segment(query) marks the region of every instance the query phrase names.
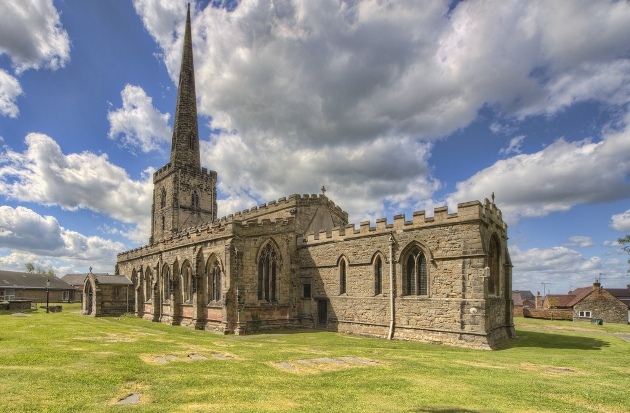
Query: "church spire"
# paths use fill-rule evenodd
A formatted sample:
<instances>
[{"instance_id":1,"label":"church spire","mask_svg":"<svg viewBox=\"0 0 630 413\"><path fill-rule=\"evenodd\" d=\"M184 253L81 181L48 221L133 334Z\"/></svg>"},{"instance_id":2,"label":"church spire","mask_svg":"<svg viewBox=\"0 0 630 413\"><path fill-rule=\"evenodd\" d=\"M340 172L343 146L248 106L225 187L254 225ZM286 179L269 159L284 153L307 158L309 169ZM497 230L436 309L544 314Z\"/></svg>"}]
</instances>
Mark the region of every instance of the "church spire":
<instances>
[{"instance_id":1,"label":"church spire","mask_svg":"<svg viewBox=\"0 0 630 413\"><path fill-rule=\"evenodd\" d=\"M171 156L170 160L173 166L200 169L200 159L198 129L195 86L191 31L190 6L190 2L188 6L183 49L178 88L178 92L172 140Z\"/></svg>"}]
</instances>

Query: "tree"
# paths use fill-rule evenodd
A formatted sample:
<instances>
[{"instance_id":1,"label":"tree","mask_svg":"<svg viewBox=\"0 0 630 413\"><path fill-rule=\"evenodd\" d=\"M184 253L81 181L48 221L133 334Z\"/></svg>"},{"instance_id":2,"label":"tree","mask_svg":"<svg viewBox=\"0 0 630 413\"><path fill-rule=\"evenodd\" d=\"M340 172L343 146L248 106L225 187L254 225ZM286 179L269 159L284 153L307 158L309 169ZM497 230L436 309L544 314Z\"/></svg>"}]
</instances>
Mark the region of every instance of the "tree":
<instances>
[{"instance_id":1,"label":"tree","mask_svg":"<svg viewBox=\"0 0 630 413\"><path fill-rule=\"evenodd\" d=\"M25 265L28 273L33 273L34 271L34 266L33 264L29 262L30 263L26 263Z\"/></svg>"},{"instance_id":2,"label":"tree","mask_svg":"<svg viewBox=\"0 0 630 413\"><path fill-rule=\"evenodd\" d=\"M625 246L621 248L627 253L630 254L630 235L626 235L626 237L624 238L620 238L618 239L618 243L621 245L625 245ZM630 265L630 258L628 261L629 267ZM630 274L630 269L628 269L628 274Z\"/></svg>"},{"instance_id":3,"label":"tree","mask_svg":"<svg viewBox=\"0 0 630 413\"><path fill-rule=\"evenodd\" d=\"M46 271L46 273L47 275L52 277L56 275L53 269L51 268Z\"/></svg>"}]
</instances>

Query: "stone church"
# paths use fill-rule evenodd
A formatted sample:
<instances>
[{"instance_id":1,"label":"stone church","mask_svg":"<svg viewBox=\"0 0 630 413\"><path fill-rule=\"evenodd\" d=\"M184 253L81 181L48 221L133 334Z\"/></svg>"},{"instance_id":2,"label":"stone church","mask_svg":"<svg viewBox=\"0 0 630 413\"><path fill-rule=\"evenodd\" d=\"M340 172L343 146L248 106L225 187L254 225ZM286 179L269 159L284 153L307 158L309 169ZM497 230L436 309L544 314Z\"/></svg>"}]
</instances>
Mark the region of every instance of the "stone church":
<instances>
[{"instance_id":1,"label":"stone church","mask_svg":"<svg viewBox=\"0 0 630 413\"><path fill-rule=\"evenodd\" d=\"M186 24L170 161L153 175L154 184L150 239L147 246L121 253L117 257L116 273L132 280L136 315L152 321L215 331L224 334L241 334L276 328L312 328L377 337L419 341L489 349L505 339L514 336L511 284L511 263L507 246L507 227L493 201L459 203L457 213L448 213L447 207L436 208L431 217L416 211L409 220L404 214L395 216L392 224L381 218L372 226L369 221L356 226L348 223L348 214L323 193L314 195L292 195L217 219L216 185L217 172L201 168L189 7Z\"/></svg>"}]
</instances>

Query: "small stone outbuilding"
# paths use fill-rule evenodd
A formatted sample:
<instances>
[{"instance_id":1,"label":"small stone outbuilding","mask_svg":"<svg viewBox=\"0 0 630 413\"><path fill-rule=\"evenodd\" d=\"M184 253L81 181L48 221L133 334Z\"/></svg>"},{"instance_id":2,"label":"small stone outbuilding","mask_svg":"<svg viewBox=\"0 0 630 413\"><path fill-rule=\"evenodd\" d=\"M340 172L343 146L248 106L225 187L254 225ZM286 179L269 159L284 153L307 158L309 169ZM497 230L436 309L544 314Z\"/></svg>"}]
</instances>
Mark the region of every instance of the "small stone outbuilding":
<instances>
[{"instance_id":1,"label":"small stone outbuilding","mask_svg":"<svg viewBox=\"0 0 630 413\"><path fill-rule=\"evenodd\" d=\"M133 283L126 277L117 275L101 274L93 274L90 267L90 271L85 278L83 292L83 297L82 314L93 316L112 316L121 315L128 312L132 312L134 308L134 300Z\"/></svg>"}]
</instances>

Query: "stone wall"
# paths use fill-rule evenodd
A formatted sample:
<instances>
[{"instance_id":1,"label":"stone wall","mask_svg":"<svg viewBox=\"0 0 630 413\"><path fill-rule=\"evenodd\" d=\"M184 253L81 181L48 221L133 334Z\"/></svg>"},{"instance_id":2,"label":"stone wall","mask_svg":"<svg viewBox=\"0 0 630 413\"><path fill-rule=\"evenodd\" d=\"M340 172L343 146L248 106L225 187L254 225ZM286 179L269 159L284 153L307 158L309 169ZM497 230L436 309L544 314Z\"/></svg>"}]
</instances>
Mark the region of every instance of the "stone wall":
<instances>
[{"instance_id":1,"label":"stone wall","mask_svg":"<svg viewBox=\"0 0 630 413\"><path fill-rule=\"evenodd\" d=\"M527 318L533 318L555 320L573 320L573 314L571 309L531 309L523 309L523 316Z\"/></svg>"},{"instance_id":2,"label":"stone wall","mask_svg":"<svg viewBox=\"0 0 630 413\"><path fill-rule=\"evenodd\" d=\"M510 267L505 244L505 228L500 220L488 219L488 225L481 225L482 220L487 218L479 203L461 204L457 214L446 214L446 208L437 208L433 218L426 218L423 212L414 214L413 221L406 221L403 216L397 216L392 224L388 225L385 220L378 220L374 228L368 222L361 224L357 231L352 224L317 237L310 235L299 244L300 278L303 283L310 283L314 301L328 297L328 329L382 337L387 335L390 321L389 278L389 238L394 240L393 265L395 303L395 325L394 338L438 342L476 347L489 347L513 334ZM407 254L416 245L427 256L428 292L426 296L404 296L403 273ZM484 246L491 233L497 233L502 242L504 272L500 278L499 294L486 299L487 283L484 278L486 263ZM383 293L376 295L374 262L378 255L383 261ZM340 287L340 259L347 261L345 293ZM318 306L313 304L307 307L312 312L301 316L316 323ZM511 291L506 297L504 291Z\"/></svg>"}]
</instances>

